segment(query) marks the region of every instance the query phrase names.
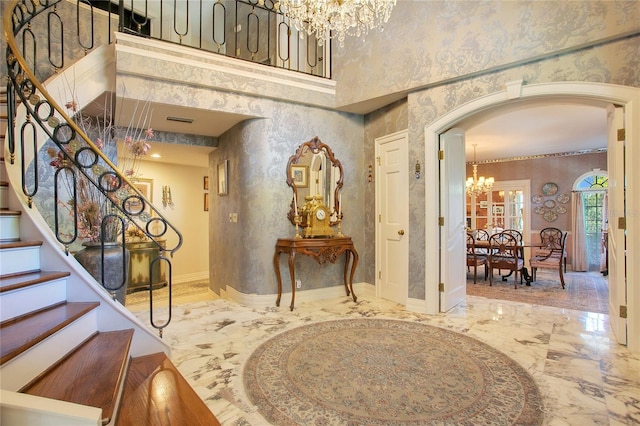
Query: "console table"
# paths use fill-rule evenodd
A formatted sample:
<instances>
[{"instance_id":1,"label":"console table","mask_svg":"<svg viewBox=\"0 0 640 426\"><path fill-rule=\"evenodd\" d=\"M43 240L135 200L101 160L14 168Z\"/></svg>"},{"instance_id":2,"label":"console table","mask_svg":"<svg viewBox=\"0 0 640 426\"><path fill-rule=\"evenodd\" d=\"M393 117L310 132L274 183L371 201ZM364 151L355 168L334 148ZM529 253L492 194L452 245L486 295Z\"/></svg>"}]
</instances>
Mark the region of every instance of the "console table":
<instances>
[{"instance_id":1,"label":"console table","mask_svg":"<svg viewBox=\"0 0 640 426\"><path fill-rule=\"evenodd\" d=\"M149 241L126 242L126 247L130 253L130 259L128 280L127 293L131 293L144 290L149 290L150 285L154 289L160 288L167 285L165 269L161 266L163 262L155 262L152 268L150 268L152 261L160 256L160 247L155 242ZM159 243L164 248L165 244L165 240L160 240Z\"/></svg>"},{"instance_id":2,"label":"console table","mask_svg":"<svg viewBox=\"0 0 640 426\"><path fill-rule=\"evenodd\" d=\"M277 240L274 257L274 263L278 286L278 296L276 302L276 306L280 306L280 302L282 293L282 286L279 259L281 253L289 253L288 261L292 292L290 310L294 310L295 294L295 260L296 254L300 254L312 257L320 264L333 263L344 253L346 257L344 272L344 283L347 296L352 295L354 302L358 300L353 290L353 279L358 261L358 254L350 237L337 237L333 238L281 238ZM351 262L349 282L347 277Z\"/></svg>"}]
</instances>

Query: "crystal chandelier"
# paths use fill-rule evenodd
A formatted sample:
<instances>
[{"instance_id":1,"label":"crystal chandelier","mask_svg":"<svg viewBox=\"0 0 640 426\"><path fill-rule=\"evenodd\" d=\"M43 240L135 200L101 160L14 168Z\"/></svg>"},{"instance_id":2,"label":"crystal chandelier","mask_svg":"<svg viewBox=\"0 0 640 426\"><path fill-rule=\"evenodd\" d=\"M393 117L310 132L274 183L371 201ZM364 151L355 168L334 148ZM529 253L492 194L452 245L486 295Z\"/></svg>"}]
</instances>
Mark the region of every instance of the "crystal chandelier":
<instances>
[{"instance_id":1,"label":"crystal chandelier","mask_svg":"<svg viewBox=\"0 0 640 426\"><path fill-rule=\"evenodd\" d=\"M478 179L477 173L476 152L476 148L477 144L473 144L474 150L474 162L472 166L473 170L473 177L469 177L466 182L466 191L468 195L473 196L478 196L482 194L490 191L494 183L494 178L492 177L486 178L482 176Z\"/></svg>"},{"instance_id":2,"label":"crystal chandelier","mask_svg":"<svg viewBox=\"0 0 640 426\"><path fill-rule=\"evenodd\" d=\"M280 0L279 9L287 18L291 20L298 31L305 31L309 36L314 35L321 45L326 37L337 38L342 48L346 35L365 36L369 30L382 26L389 18L392 10L397 0Z\"/></svg>"}]
</instances>

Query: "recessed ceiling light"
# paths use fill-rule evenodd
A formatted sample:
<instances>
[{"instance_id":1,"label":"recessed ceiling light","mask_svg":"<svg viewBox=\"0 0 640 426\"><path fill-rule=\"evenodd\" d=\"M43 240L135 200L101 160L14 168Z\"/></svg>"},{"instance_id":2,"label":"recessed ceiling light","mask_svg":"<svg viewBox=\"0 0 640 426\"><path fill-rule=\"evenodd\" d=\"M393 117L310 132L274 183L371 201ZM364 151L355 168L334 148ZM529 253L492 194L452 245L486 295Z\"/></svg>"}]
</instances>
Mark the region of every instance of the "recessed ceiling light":
<instances>
[{"instance_id":1,"label":"recessed ceiling light","mask_svg":"<svg viewBox=\"0 0 640 426\"><path fill-rule=\"evenodd\" d=\"M175 116L168 116L167 115L166 120L171 121L173 121L185 123L193 123L194 120L190 118L179 117Z\"/></svg>"}]
</instances>

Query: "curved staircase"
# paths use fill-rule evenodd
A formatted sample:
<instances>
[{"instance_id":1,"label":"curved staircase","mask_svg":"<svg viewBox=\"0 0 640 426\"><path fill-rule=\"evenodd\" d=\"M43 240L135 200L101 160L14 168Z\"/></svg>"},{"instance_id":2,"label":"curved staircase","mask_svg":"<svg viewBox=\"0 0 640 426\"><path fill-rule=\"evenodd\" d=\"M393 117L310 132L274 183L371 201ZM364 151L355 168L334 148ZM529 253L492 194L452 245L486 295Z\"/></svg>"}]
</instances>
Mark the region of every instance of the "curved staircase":
<instances>
[{"instance_id":1,"label":"curved staircase","mask_svg":"<svg viewBox=\"0 0 640 426\"><path fill-rule=\"evenodd\" d=\"M38 235L37 225L22 214L22 206L11 187L4 161L2 157L0 186L0 424L7 425L220 425L215 417L168 358L169 348L100 288L85 280L73 258L64 258L59 249L45 240L22 239L22 235ZM6 93L1 93L0 133L4 149L7 124Z\"/></svg>"}]
</instances>

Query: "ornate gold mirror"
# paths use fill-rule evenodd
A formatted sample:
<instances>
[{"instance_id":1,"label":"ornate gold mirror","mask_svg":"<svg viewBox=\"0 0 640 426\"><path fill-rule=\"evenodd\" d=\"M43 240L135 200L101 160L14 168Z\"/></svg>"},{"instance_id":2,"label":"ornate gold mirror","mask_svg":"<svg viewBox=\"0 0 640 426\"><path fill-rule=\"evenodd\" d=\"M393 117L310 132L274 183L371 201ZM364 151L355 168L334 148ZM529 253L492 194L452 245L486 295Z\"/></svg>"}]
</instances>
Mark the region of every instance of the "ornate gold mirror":
<instances>
[{"instance_id":1,"label":"ornate gold mirror","mask_svg":"<svg viewBox=\"0 0 640 426\"><path fill-rule=\"evenodd\" d=\"M343 169L340 161L336 159L330 147L322 142L317 136L313 139L300 145L295 154L290 157L287 166L287 184L293 189L293 197L289 211L287 215L292 224L296 225L296 216L298 216L299 224L302 228L314 226L313 221L319 220L329 226L337 224L341 217L342 212L340 208L340 192L343 185ZM326 236L331 236L333 232L328 229L315 231L307 230L305 237ZM320 214L317 210L324 210ZM310 214L313 207L313 216Z\"/></svg>"}]
</instances>

